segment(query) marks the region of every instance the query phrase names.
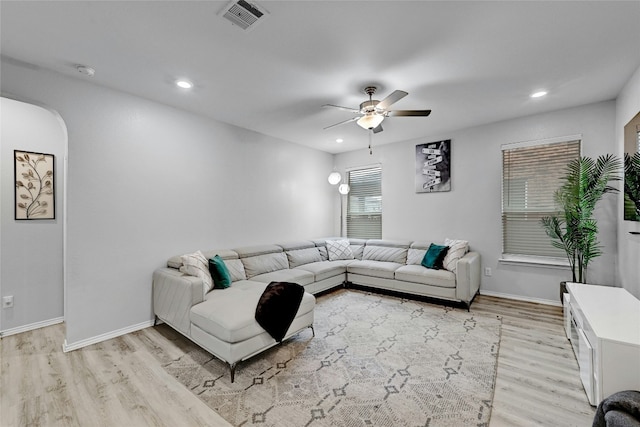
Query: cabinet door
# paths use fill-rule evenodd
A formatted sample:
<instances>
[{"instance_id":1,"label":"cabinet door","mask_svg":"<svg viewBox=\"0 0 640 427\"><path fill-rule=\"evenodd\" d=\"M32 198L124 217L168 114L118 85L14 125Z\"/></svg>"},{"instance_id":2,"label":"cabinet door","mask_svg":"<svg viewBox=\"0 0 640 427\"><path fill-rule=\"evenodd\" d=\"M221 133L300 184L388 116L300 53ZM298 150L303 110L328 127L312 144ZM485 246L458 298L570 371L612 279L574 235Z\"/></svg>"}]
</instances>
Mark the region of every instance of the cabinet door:
<instances>
[{"instance_id":1,"label":"cabinet door","mask_svg":"<svg viewBox=\"0 0 640 427\"><path fill-rule=\"evenodd\" d=\"M571 325L570 300L570 294L566 292L563 296L564 319L565 333L568 339L571 339Z\"/></svg>"},{"instance_id":2,"label":"cabinet door","mask_svg":"<svg viewBox=\"0 0 640 427\"><path fill-rule=\"evenodd\" d=\"M578 348L579 348L578 355L578 362L580 370L580 376L590 404L594 405L595 398L594 394L593 385L593 349L582 329L578 329L578 341L579 339Z\"/></svg>"}]
</instances>

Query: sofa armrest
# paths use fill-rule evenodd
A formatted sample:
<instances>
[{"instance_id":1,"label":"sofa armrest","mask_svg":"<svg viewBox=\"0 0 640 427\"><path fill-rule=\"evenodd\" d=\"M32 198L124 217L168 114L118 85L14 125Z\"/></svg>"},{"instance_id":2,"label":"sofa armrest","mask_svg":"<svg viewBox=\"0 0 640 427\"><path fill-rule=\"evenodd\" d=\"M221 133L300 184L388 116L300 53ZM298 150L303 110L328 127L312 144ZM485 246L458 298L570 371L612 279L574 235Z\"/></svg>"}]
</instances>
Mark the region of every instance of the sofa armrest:
<instances>
[{"instance_id":1,"label":"sofa armrest","mask_svg":"<svg viewBox=\"0 0 640 427\"><path fill-rule=\"evenodd\" d=\"M190 308L204 300L204 285L201 279L196 277L186 275L175 269L171 268L159 268L153 274L153 309L156 316L186 336L190 336Z\"/></svg>"},{"instance_id":2,"label":"sofa armrest","mask_svg":"<svg viewBox=\"0 0 640 427\"><path fill-rule=\"evenodd\" d=\"M471 301L478 291L480 286L481 266L480 254L472 251L467 253L458 261L456 271L456 298L469 305Z\"/></svg>"}]
</instances>

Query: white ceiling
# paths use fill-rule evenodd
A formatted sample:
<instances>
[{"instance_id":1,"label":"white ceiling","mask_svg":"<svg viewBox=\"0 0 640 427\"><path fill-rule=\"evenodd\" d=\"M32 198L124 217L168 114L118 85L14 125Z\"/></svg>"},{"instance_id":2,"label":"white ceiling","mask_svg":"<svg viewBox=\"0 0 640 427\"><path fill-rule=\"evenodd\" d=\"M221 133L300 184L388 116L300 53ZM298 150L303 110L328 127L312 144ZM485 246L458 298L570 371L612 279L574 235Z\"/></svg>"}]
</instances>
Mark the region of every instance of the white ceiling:
<instances>
[{"instance_id":1,"label":"white ceiling","mask_svg":"<svg viewBox=\"0 0 640 427\"><path fill-rule=\"evenodd\" d=\"M2 61L21 61L197 113L272 136L334 153L367 147L367 132L352 122L326 131L322 128L353 116L347 111L320 108L325 103L356 107L367 98L360 90L373 83L381 86L379 100L397 88L410 93L393 107L399 109L433 109L429 117L392 117L384 120L384 132L374 135L374 145L436 135L446 136L447 132L490 122L615 98L635 70L640 66L640 1L565 2L393 1L254 1L269 12L269 17L248 33L216 15L228 2L201 1L57 2L2 1L0 5ZM196 84L188 93L173 86L177 77L187 77ZM85 64L97 69L92 79L76 72L75 64ZM546 98L530 99L528 95L539 88L550 91Z\"/></svg>"}]
</instances>

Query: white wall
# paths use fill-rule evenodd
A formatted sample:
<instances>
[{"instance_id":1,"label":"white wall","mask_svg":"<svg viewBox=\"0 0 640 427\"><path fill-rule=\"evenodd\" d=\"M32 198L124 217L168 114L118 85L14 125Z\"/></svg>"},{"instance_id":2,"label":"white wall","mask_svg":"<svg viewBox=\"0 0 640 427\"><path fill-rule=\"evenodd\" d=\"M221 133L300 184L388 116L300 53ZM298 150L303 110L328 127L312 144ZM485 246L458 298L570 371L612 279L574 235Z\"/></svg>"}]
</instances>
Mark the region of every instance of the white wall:
<instances>
[{"instance_id":1,"label":"white wall","mask_svg":"<svg viewBox=\"0 0 640 427\"><path fill-rule=\"evenodd\" d=\"M375 135L373 156L365 149L336 156L336 165L340 171L350 167L375 163L382 163L383 225L383 238L443 241L446 237L470 240L471 247L481 253L483 267L492 267L492 277L482 277L481 290L486 293L502 294L538 300L559 302L559 281L572 279L568 269L560 269L507 265L497 262L501 255L501 144L578 134L583 134L582 154L592 157L615 152L614 136L615 104L610 101L491 124L384 146L375 147ZM414 188L415 145L443 139L451 139L452 163L452 188L450 192L416 194ZM600 229L599 238L604 247L605 255L595 260L589 272L589 282L615 285L617 203L615 197L606 197L597 208ZM438 120L433 114L428 120Z\"/></svg>"},{"instance_id":2,"label":"white wall","mask_svg":"<svg viewBox=\"0 0 640 427\"><path fill-rule=\"evenodd\" d=\"M331 155L249 131L51 72L2 63L2 91L37 100L57 110L66 123L69 131L66 306L67 346L72 348L102 335L144 326L152 319L151 275L154 269L163 265L169 256L199 249L216 249L331 235L333 224L328 206L332 201L332 189L325 178L334 165Z\"/></svg>"},{"instance_id":3,"label":"white wall","mask_svg":"<svg viewBox=\"0 0 640 427\"><path fill-rule=\"evenodd\" d=\"M640 299L640 235L631 235L630 231L640 232L640 222L625 221L620 217L618 231L619 273L621 286ZM616 134L617 154L622 157L624 150L624 127L640 110L640 68L638 68L616 100L616 122L615 126ZM618 208L622 210L622 201Z\"/></svg>"},{"instance_id":4,"label":"white wall","mask_svg":"<svg viewBox=\"0 0 640 427\"><path fill-rule=\"evenodd\" d=\"M14 297L14 307L0 310L0 330L3 334L12 333L27 325L34 325L49 321L60 321L63 315L63 225L64 161L67 142L66 128L60 117L49 111L37 106L5 98L0 98L0 160L1 166L0 183L1 203L0 218L0 295ZM51 220L15 220L14 201L15 180L14 173L14 150L53 154L55 158L55 202L56 218Z\"/></svg>"}]
</instances>

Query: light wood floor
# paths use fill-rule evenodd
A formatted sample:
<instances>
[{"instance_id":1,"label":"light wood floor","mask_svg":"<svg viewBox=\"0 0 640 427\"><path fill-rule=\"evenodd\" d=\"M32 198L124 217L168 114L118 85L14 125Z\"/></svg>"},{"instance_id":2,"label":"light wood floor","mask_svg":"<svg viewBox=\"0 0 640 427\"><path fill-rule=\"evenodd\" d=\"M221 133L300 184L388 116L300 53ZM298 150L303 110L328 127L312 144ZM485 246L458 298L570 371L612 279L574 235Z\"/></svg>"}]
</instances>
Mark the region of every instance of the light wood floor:
<instances>
[{"instance_id":1,"label":"light wood floor","mask_svg":"<svg viewBox=\"0 0 640 427\"><path fill-rule=\"evenodd\" d=\"M130 334L68 353L63 353L61 348L64 337L64 325L56 325L4 338L0 342L0 426L215 426L230 426L193 394L164 371L161 360L178 358L194 345L164 325ZM491 426L590 426L595 410L588 403L579 379L577 363L563 332L561 308L483 296L478 296L472 306L472 313L503 317L503 325ZM331 298L330 294L320 298Z\"/></svg>"},{"instance_id":2,"label":"light wood floor","mask_svg":"<svg viewBox=\"0 0 640 427\"><path fill-rule=\"evenodd\" d=\"M502 316L503 321L494 399L490 426L591 426L596 409L590 406L579 378L578 366L570 344L564 332L562 308L484 296L479 296L472 305L471 311L480 314Z\"/></svg>"}]
</instances>

